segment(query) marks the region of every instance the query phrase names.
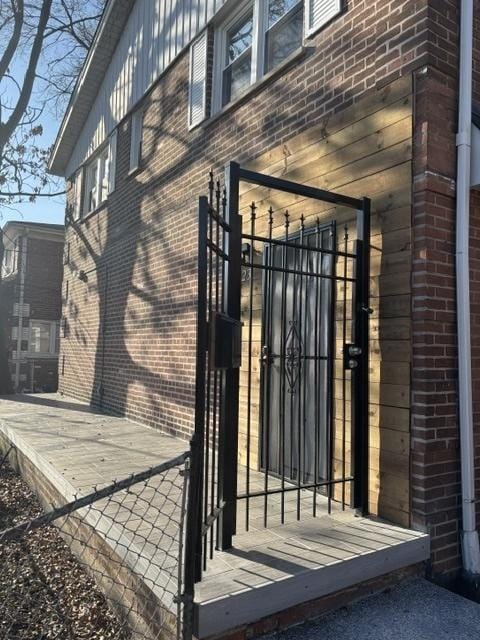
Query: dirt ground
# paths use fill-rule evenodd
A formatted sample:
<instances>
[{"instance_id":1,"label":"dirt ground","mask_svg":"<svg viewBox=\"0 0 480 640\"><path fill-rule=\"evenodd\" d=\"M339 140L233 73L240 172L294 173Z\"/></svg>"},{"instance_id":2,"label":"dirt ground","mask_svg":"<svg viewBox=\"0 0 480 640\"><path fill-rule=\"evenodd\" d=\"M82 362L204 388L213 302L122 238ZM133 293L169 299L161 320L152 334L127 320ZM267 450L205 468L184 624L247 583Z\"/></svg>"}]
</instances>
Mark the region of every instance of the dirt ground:
<instances>
[{"instance_id":1,"label":"dirt ground","mask_svg":"<svg viewBox=\"0 0 480 640\"><path fill-rule=\"evenodd\" d=\"M16 541L2 543L2 530L40 515L42 509L35 495L21 478L7 463L0 464L0 640L84 640L127 640L132 637L125 626L110 608L92 579L69 550L55 527L51 525L29 532Z\"/></svg>"}]
</instances>

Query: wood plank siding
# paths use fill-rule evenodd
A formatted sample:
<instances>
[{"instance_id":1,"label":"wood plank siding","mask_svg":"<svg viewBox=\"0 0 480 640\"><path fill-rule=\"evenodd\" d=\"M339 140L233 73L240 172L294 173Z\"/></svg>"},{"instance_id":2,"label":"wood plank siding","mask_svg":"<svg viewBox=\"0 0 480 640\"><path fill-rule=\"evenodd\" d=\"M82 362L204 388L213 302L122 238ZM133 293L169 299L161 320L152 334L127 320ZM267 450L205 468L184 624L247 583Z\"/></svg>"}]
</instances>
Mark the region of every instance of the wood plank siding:
<instances>
[{"instance_id":1,"label":"wood plank siding","mask_svg":"<svg viewBox=\"0 0 480 640\"><path fill-rule=\"evenodd\" d=\"M368 196L372 199L371 294L370 377L370 476L369 499L371 512L403 525L409 525L409 444L411 335L410 314L412 109L412 90L410 77L393 82L388 96L375 92L339 114L264 154L249 164L248 168L356 197ZM355 214L350 210L252 186L245 185L241 194L241 211L245 214L244 227L248 234L249 204L255 200L257 207L257 233L266 235L269 206L277 213L273 234L280 238L284 232L280 211L288 209L291 223L289 232L293 234L299 229L301 213L306 217L305 227L315 225L317 217L324 223L335 221L339 250L345 246L352 251L355 238ZM345 399L342 392L343 342L340 327L343 288L337 284L337 317L334 398L334 479L341 477L343 462L341 437L344 411L347 437L346 470L348 475L350 458L349 446L350 396L348 389ZM262 286L259 278L254 284L253 345L252 375L259 383L260 331L262 300ZM246 463L247 372L243 369L240 380L240 462ZM258 444L259 393L254 393L251 406L250 463L258 466ZM249 285L245 284L242 306L245 338L249 333L247 308ZM337 274L343 270L343 258L337 260ZM344 229L348 230L348 242L344 245ZM262 247L255 246L256 254L261 256ZM348 315L347 334L352 326Z\"/></svg>"}]
</instances>

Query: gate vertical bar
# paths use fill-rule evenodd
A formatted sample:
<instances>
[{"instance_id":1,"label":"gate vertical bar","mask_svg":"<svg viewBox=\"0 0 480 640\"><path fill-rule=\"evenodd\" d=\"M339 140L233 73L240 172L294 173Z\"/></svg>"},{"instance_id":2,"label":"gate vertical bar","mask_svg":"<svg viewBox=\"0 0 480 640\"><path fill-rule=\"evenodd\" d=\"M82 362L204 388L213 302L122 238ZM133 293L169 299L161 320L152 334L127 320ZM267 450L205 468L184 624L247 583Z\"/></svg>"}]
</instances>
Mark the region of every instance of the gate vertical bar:
<instances>
[{"instance_id":1,"label":"gate vertical bar","mask_svg":"<svg viewBox=\"0 0 480 640\"><path fill-rule=\"evenodd\" d=\"M186 572L192 570L189 566L190 561L193 567L193 580L197 582L201 579L202 569L202 559L203 493L202 489L204 472L203 465L203 454L205 443L206 367L208 327L207 326L207 301L208 255L207 250L208 226L208 216L209 206L207 197L199 197L197 289L197 334L196 357L195 408L195 446L192 450L190 477L189 498L188 502L189 514L187 524L186 553ZM193 519L190 523L190 514L195 511L195 526L194 545L191 538Z\"/></svg>"},{"instance_id":2,"label":"gate vertical bar","mask_svg":"<svg viewBox=\"0 0 480 640\"><path fill-rule=\"evenodd\" d=\"M233 535L236 529L236 510L238 455L239 378L239 367L230 367L225 371L223 387L221 391L222 417L219 432L218 481L218 496L223 508L220 513L218 547L223 550L231 548ZM224 250L228 257L226 268L224 285L226 294L224 312L233 320L240 322L242 221L238 211L239 203L239 185L240 167L236 162L230 162L225 168L225 185L227 196L226 221L230 228L226 240Z\"/></svg>"},{"instance_id":3,"label":"gate vertical bar","mask_svg":"<svg viewBox=\"0 0 480 640\"><path fill-rule=\"evenodd\" d=\"M369 466L369 321L370 309L369 305L370 289L370 214L371 204L369 198L363 198L363 208L357 212L357 223L355 301L355 345L361 349L358 365L353 371L354 431L353 429L354 457L353 461L355 478L354 485L353 506L364 514L368 514Z\"/></svg>"}]
</instances>

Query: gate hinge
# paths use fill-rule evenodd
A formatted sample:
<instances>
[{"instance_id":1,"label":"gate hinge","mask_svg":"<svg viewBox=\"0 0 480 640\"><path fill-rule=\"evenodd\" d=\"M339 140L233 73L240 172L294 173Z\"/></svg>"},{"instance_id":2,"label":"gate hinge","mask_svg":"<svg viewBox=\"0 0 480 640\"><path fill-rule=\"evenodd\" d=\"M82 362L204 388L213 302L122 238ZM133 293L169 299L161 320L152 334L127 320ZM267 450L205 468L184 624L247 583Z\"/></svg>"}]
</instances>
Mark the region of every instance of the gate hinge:
<instances>
[{"instance_id":1,"label":"gate hinge","mask_svg":"<svg viewBox=\"0 0 480 640\"><path fill-rule=\"evenodd\" d=\"M361 310L362 311L369 314L370 315L372 315L374 312L373 308L362 305L360 308Z\"/></svg>"}]
</instances>

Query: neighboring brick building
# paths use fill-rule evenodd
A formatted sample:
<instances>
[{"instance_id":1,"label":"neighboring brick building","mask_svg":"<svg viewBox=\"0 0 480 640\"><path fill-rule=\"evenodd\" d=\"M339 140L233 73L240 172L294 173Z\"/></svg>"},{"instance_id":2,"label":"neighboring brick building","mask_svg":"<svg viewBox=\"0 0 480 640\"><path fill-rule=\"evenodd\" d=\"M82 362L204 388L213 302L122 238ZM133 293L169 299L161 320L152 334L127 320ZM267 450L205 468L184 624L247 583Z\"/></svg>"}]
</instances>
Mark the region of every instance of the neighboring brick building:
<instances>
[{"instance_id":1,"label":"neighboring brick building","mask_svg":"<svg viewBox=\"0 0 480 640\"><path fill-rule=\"evenodd\" d=\"M5 323L12 388L14 392L56 392L58 385L58 361L61 308L61 292L63 271L64 225L16 221L6 223L3 228L4 255L0 291L0 302Z\"/></svg>"},{"instance_id":2,"label":"neighboring brick building","mask_svg":"<svg viewBox=\"0 0 480 640\"><path fill-rule=\"evenodd\" d=\"M459 3L452 0L329 1L272 3L278 14L263 16L259 3L197 2L189 15L174 10L166 17L166 3L111 1L65 118L51 159L51 172L67 177L69 188L60 383L60 391L182 437L191 435L193 424L196 338L197 200L206 190L209 169L218 174L231 159L254 170L354 196L372 199L370 447L369 509L391 521L430 532L432 540L431 574L449 574L460 569L461 508L457 381L455 270L455 206L458 75ZM472 331L475 393L479 387L478 230L480 219L478 196L472 196ZM475 2L474 94L480 104L480 65L479 30L480 2ZM275 210L288 207L295 231L299 228L299 200L272 199ZM340 208L329 209L321 220L349 223ZM475 398L476 433L480 439L480 404ZM306 209L306 225L312 225L319 211ZM256 192L262 203L269 203L268 194ZM247 191L242 206L253 196Z\"/></svg>"}]
</instances>

